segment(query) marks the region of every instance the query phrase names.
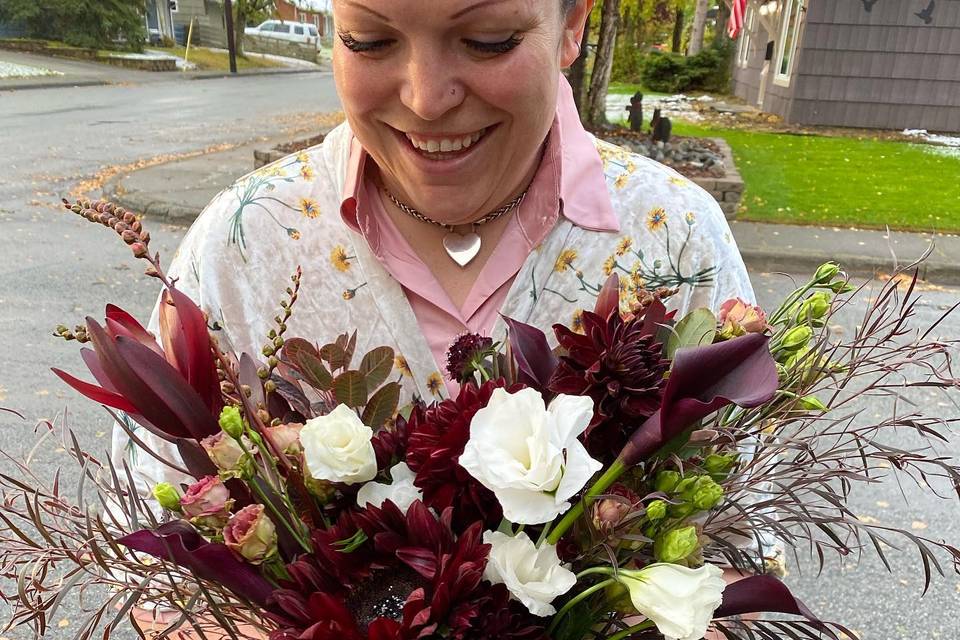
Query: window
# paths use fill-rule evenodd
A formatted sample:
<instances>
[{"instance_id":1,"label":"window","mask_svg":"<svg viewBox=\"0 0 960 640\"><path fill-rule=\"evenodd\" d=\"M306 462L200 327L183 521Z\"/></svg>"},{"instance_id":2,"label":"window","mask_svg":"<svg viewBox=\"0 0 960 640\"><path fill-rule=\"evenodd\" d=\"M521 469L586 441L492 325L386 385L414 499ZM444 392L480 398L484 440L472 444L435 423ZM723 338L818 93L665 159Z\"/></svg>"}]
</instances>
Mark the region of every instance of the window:
<instances>
[{"instance_id":1,"label":"window","mask_svg":"<svg viewBox=\"0 0 960 640\"><path fill-rule=\"evenodd\" d=\"M178 12L178 0L169 0L169 7L171 11L175 13Z\"/></svg>"},{"instance_id":2,"label":"window","mask_svg":"<svg viewBox=\"0 0 960 640\"><path fill-rule=\"evenodd\" d=\"M738 67L743 68L747 67L749 63L751 41L756 21L756 11L753 5L750 5L747 10L744 28L739 40L736 60Z\"/></svg>"},{"instance_id":3,"label":"window","mask_svg":"<svg viewBox=\"0 0 960 640\"><path fill-rule=\"evenodd\" d=\"M294 27L294 33L297 35L304 35L304 27L301 25L297 25L295 26Z\"/></svg>"},{"instance_id":4,"label":"window","mask_svg":"<svg viewBox=\"0 0 960 640\"><path fill-rule=\"evenodd\" d=\"M310 36L316 37L318 36L318 32L316 26L312 25L308 25L308 31Z\"/></svg>"},{"instance_id":5,"label":"window","mask_svg":"<svg viewBox=\"0 0 960 640\"><path fill-rule=\"evenodd\" d=\"M776 66L775 83L785 86L789 85L794 68L800 30L805 10L805 0L786 0L784 6Z\"/></svg>"},{"instance_id":6,"label":"window","mask_svg":"<svg viewBox=\"0 0 960 640\"><path fill-rule=\"evenodd\" d=\"M290 25L282 23L275 23L273 26L273 31L277 33L288 34L290 33Z\"/></svg>"}]
</instances>

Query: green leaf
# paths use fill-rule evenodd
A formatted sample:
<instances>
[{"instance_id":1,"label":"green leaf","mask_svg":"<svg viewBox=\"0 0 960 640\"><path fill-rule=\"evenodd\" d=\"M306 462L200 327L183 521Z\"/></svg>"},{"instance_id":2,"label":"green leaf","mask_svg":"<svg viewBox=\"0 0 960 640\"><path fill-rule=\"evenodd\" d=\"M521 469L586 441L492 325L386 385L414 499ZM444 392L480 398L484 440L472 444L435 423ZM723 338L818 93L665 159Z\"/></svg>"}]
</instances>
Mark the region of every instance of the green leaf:
<instances>
[{"instance_id":1,"label":"green leaf","mask_svg":"<svg viewBox=\"0 0 960 640\"><path fill-rule=\"evenodd\" d=\"M371 398L364 409L361 419L364 424L376 430L384 425L388 419L394 415L399 404L401 386L396 382L392 382L380 388Z\"/></svg>"},{"instance_id":2,"label":"green leaf","mask_svg":"<svg viewBox=\"0 0 960 640\"><path fill-rule=\"evenodd\" d=\"M666 347L666 357L672 360L678 348L687 347L694 347L712 344L717 334L716 328L717 320L713 313L707 308L701 308L695 310L686 316L677 323L667 340Z\"/></svg>"},{"instance_id":3,"label":"green leaf","mask_svg":"<svg viewBox=\"0 0 960 640\"><path fill-rule=\"evenodd\" d=\"M367 401L368 393L366 379L359 371L349 370L336 377L333 382L333 390L337 401L352 408L362 407Z\"/></svg>"},{"instance_id":4,"label":"green leaf","mask_svg":"<svg viewBox=\"0 0 960 640\"><path fill-rule=\"evenodd\" d=\"M333 377L324 365L315 347L305 340L298 338L294 338L287 341L284 345L282 353L285 360L299 372L310 386L322 391L329 391L333 384Z\"/></svg>"},{"instance_id":5,"label":"green leaf","mask_svg":"<svg viewBox=\"0 0 960 640\"><path fill-rule=\"evenodd\" d=\"M393 368L394 360L394 350L389 347L378 347L365 355L361 362L359 370L366 378L367 385L369 389L375 389L381 385L389 375Z\"/></svg>"}]
</instances>

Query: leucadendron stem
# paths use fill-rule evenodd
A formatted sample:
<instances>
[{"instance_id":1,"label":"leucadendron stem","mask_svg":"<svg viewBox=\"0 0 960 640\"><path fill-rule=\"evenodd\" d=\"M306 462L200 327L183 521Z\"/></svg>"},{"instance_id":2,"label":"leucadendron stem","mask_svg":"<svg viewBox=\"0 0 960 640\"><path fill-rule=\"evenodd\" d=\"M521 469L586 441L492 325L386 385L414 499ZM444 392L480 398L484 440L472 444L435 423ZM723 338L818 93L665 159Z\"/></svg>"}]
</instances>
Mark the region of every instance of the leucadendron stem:
<instances>
[{"instance_id":1,"label":"leucadendron stem","mask_svg":"<svg viewBox=\"0 0 960 640\"><path fill-rule=\"evenodd\" d=\"M572 527L575 522L584 512L585 504L608 489L628 468L618 457L597 481L589 488L580 501L571 508L551 532L547 539L550 544L557 544L564 534Z\"/></svg>"}]
</instances>

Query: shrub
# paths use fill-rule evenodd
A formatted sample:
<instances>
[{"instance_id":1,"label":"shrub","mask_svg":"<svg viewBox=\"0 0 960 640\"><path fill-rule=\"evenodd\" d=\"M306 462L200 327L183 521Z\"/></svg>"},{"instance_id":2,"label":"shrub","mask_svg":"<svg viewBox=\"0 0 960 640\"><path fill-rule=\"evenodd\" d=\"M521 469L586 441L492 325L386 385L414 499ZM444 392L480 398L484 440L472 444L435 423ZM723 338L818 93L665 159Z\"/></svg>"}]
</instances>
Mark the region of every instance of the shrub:
<instances>
[{"instance_id":1,"label":"shrub","mask_svg":"<svg viewBox=\"0 0 960 640\"><path fill-rule=\"evenodd\" d=\"M22 25L30 37L61 41L73 46L100 49L119 49L142 50L146 30L142 13L144 6L143 0L0 0L0 21L6 21Z\"/></svg>"},{"instance_id":2,"label":"shrub","mask_svg":"<svg viewBox=\"0 0 960 640\"><path fill-rule=\"evenodd\" d=\"M611 81L632 84L640 84L643 72L644 55L642 49L637 47L621 44L615 50L612 70L611 75Z\"/></svg>"},{"instance_id":3,"label":"shrub","mask_svg":"<svg viewBox=\"0 0 960 640\"><path fill-rule=\"evenodd\" d=\"M697 90L725 93L728 89L730 74L730 57L732 48L724 43L703 49L700 53L690 56L668 53L652 52L645 57L642 66L642 82L652 90L673 93Z\"/></svg>"}]
</instances>

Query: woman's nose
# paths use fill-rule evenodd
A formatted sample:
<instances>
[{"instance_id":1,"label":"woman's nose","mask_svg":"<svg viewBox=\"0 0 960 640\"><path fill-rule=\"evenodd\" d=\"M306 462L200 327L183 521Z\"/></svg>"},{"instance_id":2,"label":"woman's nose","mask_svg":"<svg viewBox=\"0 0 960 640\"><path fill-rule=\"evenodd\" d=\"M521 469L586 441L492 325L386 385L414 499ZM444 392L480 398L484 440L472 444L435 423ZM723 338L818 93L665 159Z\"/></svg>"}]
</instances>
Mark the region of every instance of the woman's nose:
<instances>
[{"instance_id":1,"label":"woman's nose","mask_svg":"<svg viewBox=\"0 0 960 640\"><path fill-rule=\"evenodd\" d=\"M447 61L436 52L424 51L412 53L408 60L401 90L401 102L420 118L426 121L435 121L462 103L465 96L465 88L457 73L456 63Z\"/></svg>"}]
</instances>

